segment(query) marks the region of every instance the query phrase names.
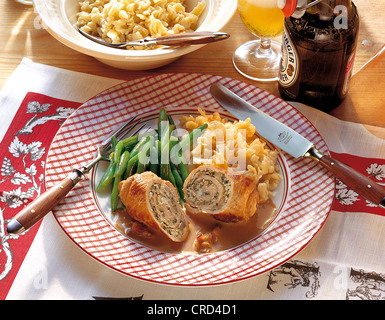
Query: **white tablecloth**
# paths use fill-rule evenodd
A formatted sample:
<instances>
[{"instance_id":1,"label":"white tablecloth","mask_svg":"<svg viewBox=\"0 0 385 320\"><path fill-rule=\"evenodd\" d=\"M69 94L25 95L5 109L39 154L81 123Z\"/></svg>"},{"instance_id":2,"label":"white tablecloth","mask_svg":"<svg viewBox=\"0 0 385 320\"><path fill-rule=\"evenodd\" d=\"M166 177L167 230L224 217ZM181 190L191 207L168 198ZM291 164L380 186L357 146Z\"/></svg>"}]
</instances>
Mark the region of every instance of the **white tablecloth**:
<instances>
[{"instance_id":1,"label":"white tablecloth","mask_svg":"<svg viewBox=\"0 0 385 320\"><path fill-rule=\"evenodd\" d=\"M112 270L96 261L81 250L67 237L51 214L45 217L19 270L13 281L6 277L0 283L0 291L3 281L12 281L6 299L93 299L93 297L115 297L119 298L138 297L145 299L198 299L202 300L223 299L385 299L385 216L372 212L372 207L356 212L354 197L339 206L339 211L332 210L326 224L309 245L292 259L280 267L261 275L247 280L219 286L190 288L155 284L135 279ZM120 82L120 80L106 78L64 70L35 63L24 58L20 65L2 89L0 95L0 137L3 137L27 92L36 92L57 98L83 103L98 93ZM300 104L294 104L313 124L320 132L332 152L371 159L377 170L376 180L381 183L385 183L385 141L376 137L362 125L341 121L329 115ZM382 133L383 128L372 128L372 132Z\"/></svg>"}]
</instances>

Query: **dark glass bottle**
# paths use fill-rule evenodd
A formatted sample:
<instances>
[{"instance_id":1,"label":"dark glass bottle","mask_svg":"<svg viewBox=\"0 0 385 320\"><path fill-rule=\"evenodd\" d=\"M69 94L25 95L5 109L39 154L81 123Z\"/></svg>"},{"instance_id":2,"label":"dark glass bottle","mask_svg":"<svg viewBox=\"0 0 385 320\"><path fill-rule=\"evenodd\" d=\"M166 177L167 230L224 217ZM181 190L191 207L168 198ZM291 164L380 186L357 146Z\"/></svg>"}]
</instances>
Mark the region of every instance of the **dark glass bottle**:
<instances>
[{"instance_id":1,"label":"dark glass bottle","mask_svg":"<svg viewBox=\"0 0 385 320\"><path fill-rule=\"evenodd\" d=\"M324 0L305 10L302 16L296 18L292 16L285 19L285 25L282 43L282 55L278 87L281 95L285 100L301 102L327 112L340 105L348 92L355 54L359 27L359 18L356 7L351 0Z\"/></svg>"}]
</instances>

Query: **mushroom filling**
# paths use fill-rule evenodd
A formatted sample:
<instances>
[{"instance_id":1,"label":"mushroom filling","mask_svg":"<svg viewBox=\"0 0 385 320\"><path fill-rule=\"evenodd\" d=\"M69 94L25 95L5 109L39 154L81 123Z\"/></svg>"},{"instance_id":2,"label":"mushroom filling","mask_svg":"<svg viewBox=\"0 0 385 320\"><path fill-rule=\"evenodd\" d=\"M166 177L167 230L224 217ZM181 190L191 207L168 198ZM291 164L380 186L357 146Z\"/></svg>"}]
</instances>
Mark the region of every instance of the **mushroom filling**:
<instances>
[{"instance_id":1,"label":"mushroom filling","mask_svg":"<svg viewBox=\"0 0 385 320\"><path fill-rule=\"evenodd\" d=\"M217 171L204 170L195 174L191 182L186 188L187 192L187 196L190 200L192 206L208 211L220 211L224 209L229 201L232 183L224 173Z\"/></svg>"},{"instance_id":2,"label":"mushroom filling","mask_svg":"<svg viewBox=\"0 0 385 320\"><path fill-rule=\"evenodd\" d=\"M162 229L169 234L177 238L179 238L183 236L187 223L184 218L183 214L180 214L181 209L177 198L174 199L174 196L168 188L158 183L154 183L149 190L149 201L152 213L154 217L157 221Z\"/></svg>"}]
</instances>

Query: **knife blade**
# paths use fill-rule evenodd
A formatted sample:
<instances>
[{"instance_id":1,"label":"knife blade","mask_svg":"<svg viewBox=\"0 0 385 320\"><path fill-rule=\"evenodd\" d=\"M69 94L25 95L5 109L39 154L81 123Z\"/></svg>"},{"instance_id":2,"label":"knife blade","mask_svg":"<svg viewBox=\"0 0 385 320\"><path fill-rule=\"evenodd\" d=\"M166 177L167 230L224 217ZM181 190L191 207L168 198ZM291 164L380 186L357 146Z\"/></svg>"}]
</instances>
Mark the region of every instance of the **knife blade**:
<instances>
[{"instance_id":1,"label":"knife blade","mask_svg":"<svg viewBox=\"0 0 385 320\"><path fill-rule=\"evenodd\" d=\"M347 165L321 152L308 140L294 130L255 107L219 83L215 83L211 86L210 91L215 100L228 111L240 120L245 120L250 117L251 122L256 128L258 135L270 142L277 147L296 158L304 157L313 159L329 170L332 174L344 183L350 188L374 204L385 209L385 189L375 182Z\"/></svg>"}]
</instances>

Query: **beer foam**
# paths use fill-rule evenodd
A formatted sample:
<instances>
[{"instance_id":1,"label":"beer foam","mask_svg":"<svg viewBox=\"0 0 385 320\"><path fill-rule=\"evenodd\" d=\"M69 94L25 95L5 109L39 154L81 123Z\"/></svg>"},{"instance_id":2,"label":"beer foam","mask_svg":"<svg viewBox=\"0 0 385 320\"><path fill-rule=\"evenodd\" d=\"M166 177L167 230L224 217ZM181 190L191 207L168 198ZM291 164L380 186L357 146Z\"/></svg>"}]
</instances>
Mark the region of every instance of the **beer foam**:
<instances>
[{"instance_id":1,"label":"beer foam","mask_svg":"<svg viewBox=\"0 0 385 320\"><path fill-rule=\"evenodd\" d=\"M257 7L266 8L277 8L277 0L246 0L248 3Z\"/></svg>"}]
</instances>

